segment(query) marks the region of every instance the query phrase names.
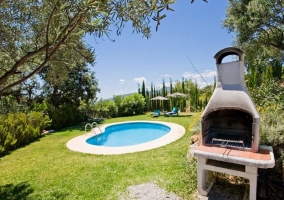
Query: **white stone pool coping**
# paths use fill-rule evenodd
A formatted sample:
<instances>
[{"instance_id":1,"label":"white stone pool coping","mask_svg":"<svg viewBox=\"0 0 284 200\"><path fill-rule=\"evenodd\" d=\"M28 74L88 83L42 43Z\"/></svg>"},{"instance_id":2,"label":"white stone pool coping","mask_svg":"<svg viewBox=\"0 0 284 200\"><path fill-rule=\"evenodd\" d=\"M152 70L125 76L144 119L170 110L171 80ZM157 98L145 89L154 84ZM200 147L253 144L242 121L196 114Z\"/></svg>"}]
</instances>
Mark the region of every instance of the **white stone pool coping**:
<instances>
[{"instance_id":1,"label":"white stone pool coping","mask_svg":"<svg viewBox=\"0 0 284 200\"><path fill-rule=\"evenodd\" d=\"M168 122L152 121L128 121L126 122L106 124L99 125L99 127L94 128L94 133L92 132L76 137L68 141L66 145L69 149L75 151L85 153L103 155L108 155L121 154L137 152L144 151L164 146L173 142L177 140L182 137L185 133L185 129L183 126L173 123ZM139 122L156 123L168 126L171 129L169 133L157 139L148 142L135 145L120 147L107 147L88 144L86 140L96 135L95 133L100 134L101 134L100 129L104 133L106 127L113 125L128 123L134 123Z\"/></svg>"}]
</instances>

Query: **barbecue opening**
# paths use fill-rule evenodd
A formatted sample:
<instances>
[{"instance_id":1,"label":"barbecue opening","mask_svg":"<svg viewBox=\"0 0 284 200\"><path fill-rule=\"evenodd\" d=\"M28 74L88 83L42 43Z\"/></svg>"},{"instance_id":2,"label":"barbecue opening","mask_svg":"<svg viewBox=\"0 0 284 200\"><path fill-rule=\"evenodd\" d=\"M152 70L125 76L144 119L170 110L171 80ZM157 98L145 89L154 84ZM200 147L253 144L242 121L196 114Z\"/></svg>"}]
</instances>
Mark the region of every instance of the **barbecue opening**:
<instances>
[{"instance_id":1,"label":"barbecue opening","mask_svg":"<svg viewBox=\"0 0 284 200\"><path fill-rule=\"evenodd\" d=\"M232 109L223 109L214 111L203 117L202 128L203 145L210 146L215 146L235 149L247 151L251 151L253 139L253 129L252 131L253 117L248 113L240 110Z\"/></svg>"}]
</instances>

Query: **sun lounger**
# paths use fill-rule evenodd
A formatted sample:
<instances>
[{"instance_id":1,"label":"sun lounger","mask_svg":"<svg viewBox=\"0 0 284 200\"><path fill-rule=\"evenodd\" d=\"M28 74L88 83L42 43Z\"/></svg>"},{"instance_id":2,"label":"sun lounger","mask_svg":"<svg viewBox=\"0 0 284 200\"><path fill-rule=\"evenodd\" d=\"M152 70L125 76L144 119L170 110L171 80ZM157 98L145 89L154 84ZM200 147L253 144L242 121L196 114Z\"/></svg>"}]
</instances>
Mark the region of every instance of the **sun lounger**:
<instances>
[{"instance_id":1,"label":"sun lounger","mask_svg":"<svg viewBox=\"0 0 284 200\"><path fill-rule=\"evenodd\" d=\"M174 107L171 112L164 113L164 117L165 116L169 117L170 116L178 115L178 108Z\"/></svg>"},{"instance_id":2,"label":"sun lounger","mask_svg":"<svg viewBox=\"0 0 284 200\"><path fill-rule=\"evenodd\" d=\"M159 117L161 112L159 111L161 110L153 110L155 111L151 113L151 117Z\"/></svg>"}]
</instances>

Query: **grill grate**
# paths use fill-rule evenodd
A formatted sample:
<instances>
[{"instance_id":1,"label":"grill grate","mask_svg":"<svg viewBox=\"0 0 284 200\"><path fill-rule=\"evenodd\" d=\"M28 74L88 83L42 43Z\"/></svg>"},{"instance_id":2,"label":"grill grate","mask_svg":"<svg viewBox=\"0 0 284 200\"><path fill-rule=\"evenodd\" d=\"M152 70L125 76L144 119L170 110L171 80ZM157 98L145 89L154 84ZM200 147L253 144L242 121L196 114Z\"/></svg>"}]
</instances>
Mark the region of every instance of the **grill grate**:
<instances>
[{"instance_id":1,"label":"grill grate","mask_svg":"<svg viewBox=\"0 0 284 200\"><path fill-rule=\"evenodd\" d=\"M245 151L251 151L252 137L251 131L247 129L236 129L226 128L212 127L208 129L204 133L203 137L204 143L206 146L214 146L218 147L227 148Z\"/></svg>"},{"instance_id":2,"label":"grill grate","mask_svg":"<svg viewBox=\"0 0 284 200\"><path fill-rule=\"evenodd\" d=\"M214 145L222 147L240 147L240 144L242 148L245 148L244 143L244 141L240 140L234 140L222 139L214 138L213 137L212 142L213 147Z\"/></svg>"}]
</instances>

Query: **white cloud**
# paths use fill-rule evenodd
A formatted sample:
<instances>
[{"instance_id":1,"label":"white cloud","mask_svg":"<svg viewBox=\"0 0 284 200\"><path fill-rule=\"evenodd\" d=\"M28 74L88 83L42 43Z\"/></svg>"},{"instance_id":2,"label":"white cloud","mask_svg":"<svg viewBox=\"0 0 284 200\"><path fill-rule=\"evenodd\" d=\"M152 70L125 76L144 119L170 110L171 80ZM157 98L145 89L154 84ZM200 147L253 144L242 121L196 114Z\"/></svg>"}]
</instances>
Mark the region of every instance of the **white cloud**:
<instances>
[{"instance_id":1,"label":"white cloud","mask_svg":"<svg viewBox=\"0 0 284 200\"><path fill-rule=\"evenodd\" d=\"M185 72L184 72L182 76L185 78L190 79L195 79L200 77L200 75L195 73Z\"/></svg>"},{"instance_id":2,"label":"white cloud","mask_svg":"<svg viewBox=\"0 0 284 200\"><path fill-rule=\"evenodd\" d=\"M202 76L205 78L206 76L206 78L210 78L216 76L216 71L209 70L205 70L203 74L202 72Z\"/></svg>"},{"instance_id":3,"label":"white cloud","mask_svg":"<svg viewBox=\"0 0 284 200\"><path fill-rule=\"evenodd\" d=\"M213 82L213 77L217 76L216 75L216 71L209 70L205 70L200 74L196 73L192 73L188 72L183 73L183 77L189 79L193 79L191 80L196 81L199 87L202 88L206 86L207 86L207 82L208 84L212 84ZM203 80L204 78L205 80L205 81Z\"/></svg>"},{"instance_id":4,"label":"white cloud","mask_svg":"<svg viewBox=\"0 0 284 200\"><path fill-rule=\"evenodd\" d=\"M168 74L164 74L166 75L161 75L164 77L172 77Z\"/></svg>"},{"instance_id":5,"label":"white cloud","mask_svg":"<svg viewBox=\"0 0 284 200\"><path fill-rule=\"evenodd\" d=\"M205 70L204 72L200 74L196 73L192 73L188 72L183 73L183 77L186 78L197 79L201 79L201 75L204 78L211 78L215 76L216 76L216 71L209 70Z\"/></svg>"},{"instance_id":6,"label":"white cloud","mask_svg":"<svg viewBox=\"0 0 284 200\"><path fill-rule=\"evenodd\" d=\"M203 80L201 81L197 81L197 84L199 88L203 88L207 86L207 85Z\"/></svg>"},{"instance_id":7,"label":"white cloud","mask_svg":"<svg viewBox=\"0 0 284 200\"><path fill-rule=\"evenodd\" d=\"M119 84L124 84L126 82L125 79L120 79L119 82Z\"/></svg>"},{"instance_id":8,"label":"white cloud","mask_svg":"<svg viewBox=\"0 0 284 200\"><path fill-rule=\"evenodd\" d=\"M139 78L135 78L133 79L136 83L141 84L142 84L143 81L143 79L145 84L147 82L145 77L141 77Z\"/></svg>"}]
</instances>

